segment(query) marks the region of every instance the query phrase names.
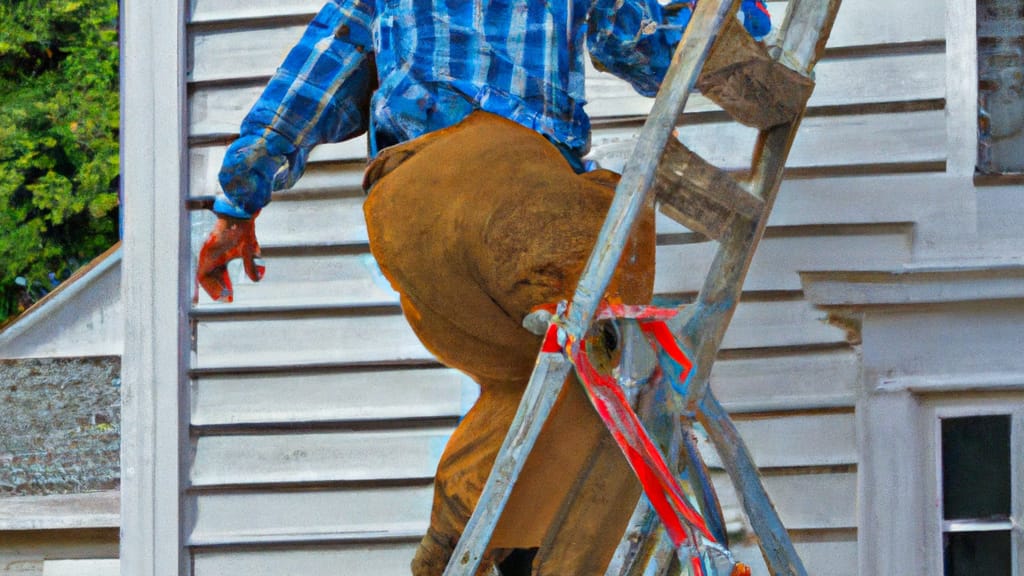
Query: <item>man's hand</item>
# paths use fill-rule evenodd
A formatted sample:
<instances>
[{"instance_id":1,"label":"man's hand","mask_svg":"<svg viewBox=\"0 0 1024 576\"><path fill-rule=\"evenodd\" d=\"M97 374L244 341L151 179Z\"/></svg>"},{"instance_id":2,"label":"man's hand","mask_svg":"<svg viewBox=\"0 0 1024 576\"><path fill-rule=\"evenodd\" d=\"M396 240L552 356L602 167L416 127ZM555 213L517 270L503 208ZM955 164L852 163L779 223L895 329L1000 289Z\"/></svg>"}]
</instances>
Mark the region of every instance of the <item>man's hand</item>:
<instances>
[{"instance_id":1,"label":"man's hand","mask_svg":"<svg viewBox=\"0 0 1024 576\"><path fill-rule=\"evenodd\" d=\"M216 224L201 250L198 262L196 281L216 302L233 302L233 293L231 281L227 269L227 263L236 258L242 259L246 275L253 281L261 280L265 271L259 245L255 233L255 217L248 219L242 219L219 215ZM198 286L194 296L194 301L198 300Z\"/></svg>"}]
</instances>

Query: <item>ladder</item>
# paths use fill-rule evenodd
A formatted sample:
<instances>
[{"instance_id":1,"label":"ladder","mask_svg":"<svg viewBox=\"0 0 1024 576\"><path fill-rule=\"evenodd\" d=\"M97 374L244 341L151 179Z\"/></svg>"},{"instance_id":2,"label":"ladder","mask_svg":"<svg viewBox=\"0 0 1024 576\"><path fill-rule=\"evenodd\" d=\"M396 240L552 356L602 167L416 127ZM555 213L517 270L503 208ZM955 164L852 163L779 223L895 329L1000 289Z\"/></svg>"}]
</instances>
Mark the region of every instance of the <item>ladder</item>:
<instances>
[{"instance_id":1,"label":"ladder","mask_svg":"<svg viewBox=\"0 0 1024 576\"><path fill-rule=\"evenodd\" d=\"M718 251L696 300L667 322L675 339L693 363L684 388L657 381L651 383L665 401L640 416L679 477L689 483L711 531L724 538L724 524L705 466L689 434L695 420L703 426L734 486L761 547L766 564L773 575L807 575L804 568L764 488L757 469L733 423L708 386L709 374L741 293L743 282L763 232L782 178L785 163L813 88L812 70L822 54L841 0L790 0L774 46L767 50L744 33L721 33L729 27L742 27L734 18L740 0L703 0L698 4L618 186L609 213L571 303L562 315L552 316L550 326L569 342L586 338L636 217L652 192L664 212L692 230L719 242ZM566 354L545 348L540 354L518 410L475 509L449 561L444 576L477 575L499 519L526 460L573 366ZM695 86L742 123L760 128L748 182L741 183L684 147L672 133ZM605 575L666 574L678 551L655 518L648 499L641 498ZM629 363L634 344L629 339L624 344L624 362ZM622 330L637 339L639 330Z\"/></svg>"}]
</instances>

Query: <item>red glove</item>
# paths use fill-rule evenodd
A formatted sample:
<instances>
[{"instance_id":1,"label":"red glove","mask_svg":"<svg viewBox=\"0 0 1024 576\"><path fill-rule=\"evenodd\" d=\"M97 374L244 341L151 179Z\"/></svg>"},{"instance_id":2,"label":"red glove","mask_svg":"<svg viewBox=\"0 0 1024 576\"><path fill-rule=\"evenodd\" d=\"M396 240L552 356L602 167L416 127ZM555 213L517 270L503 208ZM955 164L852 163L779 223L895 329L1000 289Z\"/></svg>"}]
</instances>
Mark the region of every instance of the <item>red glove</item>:
<instances>
[{"instance_id":1,"label":"red glove","mask_svg":"<svg viewBox=\"0 0 1024 576\"><path fill-rule=\"evenodd\" d=\"M236 258L242 259L246 275L253 281L261 280L265 272L259 245L255 233L255 215L249 219L242 219L219 215L216 224L201 250L199 256L196 279L197 285L193 301L198 301L198 286L200 286L216 301L229 303L233 301L233 293L231 281L227 269L227 263Z\"/></svg>"}]
</instances>

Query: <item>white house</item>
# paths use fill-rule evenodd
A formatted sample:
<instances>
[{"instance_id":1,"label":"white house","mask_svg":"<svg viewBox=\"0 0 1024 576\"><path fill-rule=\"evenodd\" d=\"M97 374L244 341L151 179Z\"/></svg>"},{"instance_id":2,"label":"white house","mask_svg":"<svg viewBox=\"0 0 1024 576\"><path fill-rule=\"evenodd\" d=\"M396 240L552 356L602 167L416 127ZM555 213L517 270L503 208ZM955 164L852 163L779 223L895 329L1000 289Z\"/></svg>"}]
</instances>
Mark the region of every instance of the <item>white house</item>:
<instances>
[{"instance_id":1,"label":"white house","mask_svg":"<svg viewBox=\"0 0 1024 576\"><path fill-rule=\"evenodd\" d=\"M997 34L1021 38L1019 4L1009 0L845 1L817 73L817 88L790 157L788 173L711 381L763 469L764 481L811 574L941 574L944 560L955 566L973 549L986 561L1024 575L1021 535L1024 462L1024 261L1020 167L1013 167L1013 128L993 131L994 124L1013 124L1013 58L988 58ZM475 393L463 377L436 364L404 324L394 294L382 283L368 255L359 186L365 150L362 140L320 148L298 188L279 194L258 221L268 268L263 284L239 286L234 305L191 304L190 262L210 217L185 211L186 198L214 193L219 161L247 108L320 3L316 0L164 0L124 4L124 172L126 227L122 280L125 319L121 569L124 576L267 574L403 574L428 517L432 471L447 435ZM708 101L695 97L680 133L687 145L720 166L743 169L756 132L731 123ZM634 136L651 104L622 84L595 71L589 80L595 147L617 149ZM695 293L713 254L711 245L666 220L660 223L657 291L684 298ZM992 441L995 491L1007 490L1006 507L978 517L952 510L982 490L953 493L956 448L983 431ZM1011 104L996 104L990 72L999 66ZM734 503L734 493L720 481L722 500ZM786 3L770 2L772 12L781 16Z\"/></svg>"}]
</instances>

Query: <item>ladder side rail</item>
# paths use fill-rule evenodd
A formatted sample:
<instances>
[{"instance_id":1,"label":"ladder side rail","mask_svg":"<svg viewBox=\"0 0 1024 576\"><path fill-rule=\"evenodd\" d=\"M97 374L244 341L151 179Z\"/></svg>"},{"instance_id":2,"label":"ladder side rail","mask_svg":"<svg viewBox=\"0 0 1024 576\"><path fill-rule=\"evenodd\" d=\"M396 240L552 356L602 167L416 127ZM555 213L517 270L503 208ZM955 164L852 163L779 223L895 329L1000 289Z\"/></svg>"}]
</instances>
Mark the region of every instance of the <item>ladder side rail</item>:
<instances>
[{"instance_id":1,"label":"ladder side rail","mask_svg":"<svg viewBox=\"0 0 1024 576\"><path fill-rule=\"evenodd\" d=\"M724 239L696 304L679 316L688 320L681 331L688 349L695 352L695 371L687 403L691 408L706 393L710 371L740 295L742 284L771 209L781 178L781 173L799 123L799 118L788 127L782 126L760 135L755 157L754 194L765 201L764 213L756 219L735 218ZM798 72L808 75L822 53L841 0L817 1L793 0L780 29L781 47L774 50L773 56ZM761 483L757 470L739 436L733 434L739 444L732 463L742 460L752 472L757 488L751 487L749 481L741 481L747 514L760 518L754 532L765 535L773 560L767 560L770 566L793 565L800 575L805 571ZM616 555L632 554L633 565L658 566L656 559L665 553L659 547L645 555L638 554L655 534L640 524L641 509L651 507L642 499ZM607 576L634 574L623 559L619 565L611 565ZM717 432L713 439L720 453L727 450L717 446L725 437ZM738 473L734 464L730 475L736 484ZM718 328L711 335L705 332L711 325ZM725 427L735 429L726 415ZM782 543L773 544L781 533ZM777 178L768 178L774 171Z\"/></svg>"},{"instance_id":2,"label":"ladder side rail","mask_svg":"<svg viewBox=\"0 0 1024 576\"><path fill-rule=\"evenodd\" d=\"M782 173L782 168L799 123L799 118L791 124L779 126L762 133L759 145L760 158L755 173L755 190L767 195L765 215L755 221L738 222L731 226L712 266L713 272L698 298L698 311L685 328L685 335L697 340L696 373L691 381L686 400L687 407L697 412L698 418L705 427L738 494L743 508L757 537L770 573L779 576L806 576L806 570L798 556L762 482L756 466L727 413L721 407L708 385L708 377L723 336L739 299L743 281L764 228Z\"/></svg>"},{"instance_id":3,"label":"ladder side rail","mask_svg":"<svg viewBox=\"0 0 1024 576\"><path fill-rule=\"evenodd\" d=\"M681 468L685 467L687 476L700 507L711 531L721 545L728 547L728 536L723 512L707 466L698 448L692 427L692 422L688 417L681 420L682 447L684 451L684 457L681 462Z\"/></svg>"},{"instance_id":4,"label":"ladder side rail","mask_svg":"<svg viewBox=\"0 0 1024 576\"><path fill-rule=\"evenodd\" d=\"M728 228L695 303L687 308L680 332L685 344L695 357L695 371L686 400L686 407L692 412L704 396L711 368L742 291L742 286L751 262L766 225L782 180L785 163L802 118L802 114L789 123L761 131L755 150L752 169L752 193L764 201L764 211L758 219L735 218ZM781 50L775 57L789 59L788 65L805 74L810 74L821 55L842 0L791 0L779 35Z\"/></svg>"},{"instance_id":5,"label":"ladder side rail","mask_svg":"<svg viewBox=\"0 0 1024 576\"><path fill-rule=\"evenodd\" d=\"M671 132L727 15L737 8L739 0L721 0L700 4L677 50L651 114L641 132L634 158L627 166L594 249L575 292L566 328L570 338L582 338L589 326L621 256L629 233L652 186L656 167ZM476 507L445 570L445 576L471 575L476 573L498 521L527 456L532 448L570 369L567 359L541 358L538 363ZM540 378L537 373L543 370L545 374ZM561 381L554 381L560 373Z\"/></svg>"},{"instance_id":6,"label":"ladder side rail","mask_svg":"<svg viewBox=\"0 0 1024 576\"><path fill-rule=\"evenodd\" d=\"M668 576L673 566L680 567L677 557L677 551L662 524L654 535L656 539L656 544L648 561L643 567L643 572L635 571L630 573L630 576Z\"/></svg>"},{"instance_id":7,"label":"ladder side rail","mask_svg":"<svg viewBox=\"0 0 1024 576\"><path fill-rule=\"evenodd\" d=\"M646 496L641 494L633 515L605 572L605 576L641 576L652 565L667 567L666 556L665 544L672 550L672 544L660 519ZM635 409L649 435L666 455L675 459L668 464L674 470L678 470L680 446L671 446L678 436L673 428L677 421L671 408L673 395L662 376L651 381L640 393ZM653 370L656 363L655 359L645 368ZM634 334L635 339L645 338Z\"/></svg>"},{"instance_id":8,"label":"ladder side rail","mask_svg":"<svg viewBox=\"0 0 1024 576\"><path fill-rule=\"evenodd\" d=\"M807 575L805 570L762 483L756 466L727 413L708 388L708 376L722 339L742 290L742 284L759 241L762 236L782 178L785 162L802 118L802 113L790 124L776 127L760 134L754 163L753 192L766 201L763 217L752 221L736 220L725 237L682 334L696 352L696 371L687 395L686 406L697 411L737 491L744 509L758 537L762 552L771 573L779 575ZM799 67L798 71L809 73L822 53L841 1L794 0L783 26L782 45L793 50L782 54ZM797 34L803 37L794 43L786 41L790 34Z\"/></svg>"},{"instance_id":9,"label":"ladder side rail","mask_svg":"<svg viewBox=\"0 0 1024 576\"><path fill-rule=\"evenodd\" d=\"M789 537L788 533L764 488L759 471L736 428L726 411L712 394L708 393L700 414L700 420L719 454L724 467L736 489L738 497L756 535L769 572L775 576L807 576L807 572Z\"/></svg>"},{"instance_id":10,"label":"ladder side rail","mask_svg":"<svg viewBox=\"0 0 1024 576\"><path fill-rule=\"evenodd\" d=\"M740 0L718 0L699 3L679 45L648 117L640 133L637 144L626 166L592 254L581 276L568 315L568 329L570 338L581 339L588 328L622 254L628 236L642 206L648 201L662 154L688 98L693 89L705 61L726 19L738 6Z\"/></svg>"},{"instance_id":11,"label":"ladder side rail","mask_svg":"<svg viewBox=\"0 0 1024 576\"><path fill-rule=\"evenodd\" d=\"M710 373L724 337L741 296L743 283L768 219L782 175L785 161L799 123L799 118L794 122L762 131L759 136L755 158L753 192L766 200L763 215L752 220L735 218L726 230L704 283L694 303L686 307L680 317L679 333L683 344L693 355L694 370L683 403L685 412L694 413L707 390Z\"/></svg>"},{"instance_id":12,"label":"ladder side rail","mask_svg":"<svg viewBox=\"0 0 1024 576\"><path fill-rule=\"evenodd\" d=\"M654 553L656 541L652 540L652 535L659 531L665 531L646 496L641 495L625 532L605 572L605 576L629 576L633 574L636 566L645 565L650 557Z\"/></svg>"},{"instance_id":13,"label":"ladder side rail","mask_svg":"<svg viewBox=\"0 0 1024 576\"><path fill-rule=\"evenodd\" d=\"M684 416L678 420L677 433L680 437L682 455L678 467L680 477L689 483L707 523L719 544L728 548L728 541L724 518L717 495L706 464L696 444L690 419ZM650 539L656 541L654 550L645 558L636 558L636 562L649 568L651 563L667 554L671 554L675 550L672 542L662 537L665 528L659 524L658 530L650 531L639 536L644 542L638 542L635 546L649 545ZM622 571L618 573L607 572L606 576L616 576L620 574L633 576L639 568L634 568L631 572ZM641 504L647 502L642 499Z\"/></svg>"},{"instance_id":14,"label":"ladder side rail","mask_svg":"<svg viewBox=\"0 0 1024 576\"><path fill-rule=\"evenodd\" d=\"M640 397L638 412L645 428L661 449L672 458L670 464L680 479L688 483L698 506L716 540L724 546L728 546L724 518L706 465L696 445L691 420L685 417L680 418L671 400L676 395L669 388L663 374L652 381ZM646 497L642 496L606 572L606 576L638 576L654 559L673 552L671 540L661 538L664 531ZM669 549L661 550L665 545Z\"/></svg>"},{"instance_id":15,"label":"ladder side rail","mask_svg":"<svg viewBox=\"0 0 1024 576\"><path fill-rule=\"evenodd\" d=\"M571 364L562 353L541 353L515 416L493 466L475 509L455 548L444 573L445 576L471 576L477 573L494 531L521 471L554 405L571 370Z\"/></svg>"},{"instance_id":16,"label":"ladder side rail","mask_svg":"<svg viewBox=\"0 0 1024 576\"><path fill-rule=\"evenodd\" d=\"M842 0L791 0L789 9L779 32L780 43L769 52L773 58L794 70L807 76L811 75L814 67L823 54Z\"/></svg>"}]
</instances>

